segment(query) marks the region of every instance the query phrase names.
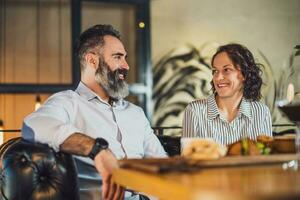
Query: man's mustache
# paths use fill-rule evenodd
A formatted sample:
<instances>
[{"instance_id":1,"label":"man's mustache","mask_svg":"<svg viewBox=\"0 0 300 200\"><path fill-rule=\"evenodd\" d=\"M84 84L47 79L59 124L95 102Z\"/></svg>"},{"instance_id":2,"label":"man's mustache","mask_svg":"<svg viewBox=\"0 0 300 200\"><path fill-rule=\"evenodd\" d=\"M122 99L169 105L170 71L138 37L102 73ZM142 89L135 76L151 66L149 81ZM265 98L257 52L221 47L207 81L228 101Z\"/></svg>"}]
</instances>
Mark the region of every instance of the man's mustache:
<instances>
[{"instance_id":1,"label":"man's mustache","mask_svg":"<svg viewBox=\"0 0 300 200\"><path fill-rule=\"evenodd\" d=\"M120 74L124 76L124 79L127 77L128 71L127 69L118 69L114 71L114 74L117 76Z\"/></svg>"}]
</instances>

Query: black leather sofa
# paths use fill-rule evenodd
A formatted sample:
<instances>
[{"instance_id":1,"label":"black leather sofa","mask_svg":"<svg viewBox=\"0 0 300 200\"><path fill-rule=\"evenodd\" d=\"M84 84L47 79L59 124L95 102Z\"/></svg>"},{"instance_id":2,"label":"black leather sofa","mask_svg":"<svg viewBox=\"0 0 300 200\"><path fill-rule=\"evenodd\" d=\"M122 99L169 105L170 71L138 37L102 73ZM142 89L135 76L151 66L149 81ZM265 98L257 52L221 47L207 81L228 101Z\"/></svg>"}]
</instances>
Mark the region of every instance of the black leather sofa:
<instances>
[{"instance_id":1,"label":"black leather sofa","mask_svg":"<svg viewBox=\"0 0 300 200\"><path fill-rule=\"evenodd\" d=\"M79 200L79 194L77 178L77 173L72 156L61 152L56 152L45 144L33 143L20 138L15 138L3 144L0 148L0 200Z\"/></svg>"},{"instance_id":2,"label":"black leather sofa","mask_svg":"<svg viewBox=\"0 0 300 200\"><path fill-rule=\"evenodd\" d=\"M60 152L56 152L45 144L35 143L19 138L15 138L8 141L0 146L0 200L79 200L79 195L77 173L74 161L71 155ZM180 137L158 136L159 139L169 156L179 155L180 151Z\"/></svg>"}]
</instances>

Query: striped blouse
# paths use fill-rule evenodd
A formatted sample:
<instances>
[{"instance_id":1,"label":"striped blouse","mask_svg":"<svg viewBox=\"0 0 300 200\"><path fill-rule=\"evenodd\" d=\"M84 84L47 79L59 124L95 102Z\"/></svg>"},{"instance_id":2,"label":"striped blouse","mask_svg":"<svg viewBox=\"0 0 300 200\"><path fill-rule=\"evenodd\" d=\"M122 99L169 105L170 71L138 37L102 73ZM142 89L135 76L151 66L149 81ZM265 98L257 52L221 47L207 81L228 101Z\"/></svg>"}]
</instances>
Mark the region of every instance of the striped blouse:
<instances>
[{"instance_id":1,"label":"striped blouse","mask_svg":"<svg viewBox=\"0 0 300 200\"><path fill-rule=\"evenodd\" d=\"M248 138L255 140L258 135L265 135L272 136L272 124L270 112L267 106L259 102L255 101L249 101L244 98L242 98L238 114L234 120L229 123L229 122L220 115L215 99L214 94L205 99L197 100L192 102L186 107L183 122L183 137L190 137L211 138L215 141L220 144L227 145L235 142L243 138Z\"/></svg>"}]
</instances>

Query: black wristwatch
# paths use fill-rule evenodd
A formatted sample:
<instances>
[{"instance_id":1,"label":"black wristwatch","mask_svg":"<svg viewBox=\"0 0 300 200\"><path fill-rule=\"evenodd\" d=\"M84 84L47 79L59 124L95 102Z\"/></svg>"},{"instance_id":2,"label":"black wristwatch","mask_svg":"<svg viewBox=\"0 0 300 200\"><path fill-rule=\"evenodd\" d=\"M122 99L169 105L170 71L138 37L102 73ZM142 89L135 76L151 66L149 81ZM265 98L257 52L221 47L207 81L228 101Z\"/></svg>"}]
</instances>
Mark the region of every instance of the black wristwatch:
<instances>
[{"instance_id":1,"label":"black wristwatch","mask_svg":"<svg viewBox=\"0 0 300 200\"><path fill-rule=\"evenodd\" d=\"M89 156L93 161L95 157L100 151L107 149L108 149L109 145L107 141L105 139L101 138L97 138L96 137L95 142L90 153L88 154L88 158Z\"/></svg>"}]
</instances>

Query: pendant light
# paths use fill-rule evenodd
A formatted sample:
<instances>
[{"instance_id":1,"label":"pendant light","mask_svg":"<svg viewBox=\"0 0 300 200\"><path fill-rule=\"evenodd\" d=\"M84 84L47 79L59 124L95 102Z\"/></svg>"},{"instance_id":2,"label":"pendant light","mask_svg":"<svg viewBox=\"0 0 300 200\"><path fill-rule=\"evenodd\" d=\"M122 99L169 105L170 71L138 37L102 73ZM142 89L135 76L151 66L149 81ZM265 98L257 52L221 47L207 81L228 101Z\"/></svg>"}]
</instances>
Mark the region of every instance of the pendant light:
<instances>
[{"instance_id":1,"label":"pendant light","mask_svg":"<svg viewBox=\"0 0 300 200\"><path fill-rule=\"evenodd\" d=\"M40 81L39 82L40 68L40 23L39 18L40 20L40 1L38 0L36 2L36 35L37 39L36 46L36 77L37 85L39 85ZM41 99L39 93L36 94L35 103L35 110L37 110L41 105Z\"/></svg>"},{"instance_id":2,"label":"pendant light","mask_svg":"<svg viewBox=\"0 0 300 200\"><path fill-rule=\"evenodd\" d=\"M5 99L4 95L1 95L0 104L1 102L1 108L3 103L3 107L0 111L0 145L3 144L4 140L4 133L1 131L4 130L4 121L3 121L5 110L5 104L4 97Z\"/></svg>"},{"instance_id":3,"label":"pendant light","mask_svg":"<svg viewBox=\"0 0 300 200\"><path fill-rule=\"evenodd\" d=\"M0 83L2 83L2 81L5 81L5 76L6 70L5 72L6 60L5 54L6 48L6 28L5 30L6 24L6 1L1 1L1 7L0 5L1 10L1 14L0 19L2 21L1 26L1 31L2 29L0 36L1 36L0 41L1 47L0 45L1 51L1 55L0 72ZM2 93L0 96L1 97L0 99L0 146L4 141L4 133L2 132L1 131L4 130L4 122L5 104L5 97Z\"/></svg>"},{"instance_id":4,"label":"pendant light","mask_svg":"<svg viewBox=\"0 0 300 200\"><path fill-rule=\"evenodd\" d=\"M41 99L39 94L36 95L35 104L35 111L39 109L41 106Z\"/></svg>"},{"instance_id":5,"label":"pendant light","mask_svg":"<svg viewBox=\"0 0 300 200\"><path fill-rule=\"evenodd\" d=\"M62 5L63 7L62 2L61 0L58 0L58 55L59 63L58 61L59 67L59 80L62 85L63 77L63 68L62 61L63 63L62 58L62 46L63 42L62 37Z\"/></svg>"},{"instance_id":6,"label":"pendant light","mask_svg":"<svg viewBox=\"0 0 300 200\"><path fill-rule=\"evenodd\" d=\"M4 123L3 118L4 120L5 106L5 101L4 97L5 99L4 95L1 95L0 98L1 96L0 101L1 105L0 110L0 131L3 130L4 130ZM1 133L0 138L0 140L3 139L3 135Z\"/></svg>"},{"instance_id":7,"label":"pendant light","mask_svg":"<svg viewBox=\"0 0 300 200\"><path fill-rule=\"evenodd\" d=\"M2 119L0 119L0 131L3 130L4 130L4 123Z\"/></svg>"},{"instance_id":8,"label":"pendant light","mask_svg":"<svg viewBox=\"0 0 300 200\"><path fill-rule=\"evenodd\" d=\"M2 131L3 129L4 131L4 123L2 119L0 119L0 145L3 144L4 140L4 135Z\"/></svg>"},{"instance_id":9,"label":"pendant light","mask_svg":"<svg viewBox=\"0 0 300 200\"><path fill-rule=\"evenodd\" d=\"M4 97L5 96L1 95L0 104L1 102L1 108L3 103L3 109L0 110L0 131L3 130L4 130L4 123L3 119L4 115L4 108L5 110L4 105L5 107ZM1 132L0 133L1 133L0 138L0 144L2 144L1 141L2 138L3 140L3 136Z\"/></svg>"}]
</instances>

